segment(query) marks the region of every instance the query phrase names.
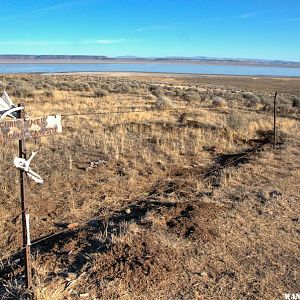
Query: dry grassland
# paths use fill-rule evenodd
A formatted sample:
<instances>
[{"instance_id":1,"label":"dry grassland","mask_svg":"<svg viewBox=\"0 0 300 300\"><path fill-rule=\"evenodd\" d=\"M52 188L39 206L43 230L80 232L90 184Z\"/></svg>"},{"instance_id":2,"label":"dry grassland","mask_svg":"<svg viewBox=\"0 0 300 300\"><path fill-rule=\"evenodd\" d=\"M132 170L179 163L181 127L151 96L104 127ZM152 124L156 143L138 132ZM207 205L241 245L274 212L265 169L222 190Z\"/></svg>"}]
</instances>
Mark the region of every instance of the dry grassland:
<instances>
[{"instance_id":1,"label":"dry grassland","mask_svg":"<svg viewBox=\"0 0 300 300\"><path fill-rule=\"evenodd\" d=\"M25 103L27 115L34 117L56 114L72 114L82 112L108 112L100 115L63 116L63 134L27 142L28 153L41 145L41 150L32 163L32 168L44 178L46 184L40 185L27 181L27 194L31 215L31 236L33 241L61 232L32 246L34 273L34 299L230 299L283 299L284 292L300 292L299 261L300 135L299 131L300 107L299 79L277 79L236 77L201 77L86 75L48 75L6 75L1 80L14 101ZM0 216L0 296L4 299L29 299L22 286L22 253L18 251L22 245L18 174L12 163L13 157L17 155L17 142L1 145ZM272 149L272 98L275 90L279 90L278 105L279 143L276 150Z\"/></svg>"}]
</instances>

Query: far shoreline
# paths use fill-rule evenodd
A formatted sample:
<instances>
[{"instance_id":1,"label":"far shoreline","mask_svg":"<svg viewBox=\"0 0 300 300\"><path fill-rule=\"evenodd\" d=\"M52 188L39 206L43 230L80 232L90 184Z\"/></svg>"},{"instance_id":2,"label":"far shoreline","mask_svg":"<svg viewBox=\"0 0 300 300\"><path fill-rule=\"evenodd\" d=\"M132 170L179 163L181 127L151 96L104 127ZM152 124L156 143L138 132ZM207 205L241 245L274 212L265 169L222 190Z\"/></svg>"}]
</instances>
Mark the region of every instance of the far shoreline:
<instances>
[{"instance_id":1,"label":"far shoreline","mask_svg":"<svg viewBox=\"0 0 300 300\"><path fill-rule=\"evenodd\" d=\"M104 76L123 77L130 77L134 76L141 77L147 77L151 76L158 77L174 77L178 78L182 77L187 78L187 77L196 78L247 78L257 80L265 78L272 79L294 79L299 80L300 76L285 76L263 75L242 75L220 74L207 74L183 73L158 72L152 72L126 71L122 72L118 71L108 71L110 72L105 71L101 72L102 71L81 71L83 72L78 71L78 72L53 72L48 73L46 72L24 73L15 73L12 75L20 75L18 74L28 75L35 74L47 76L56 75L68 75L72 76L89 75L99 76L100 75Z\"/></svg>"},{"instance_id":2,"label":"far shoreline","mask_svg":"<svg viewBox=\"0 0 300 300\"><path fill-rule=\"evenodd\" d=\"M282 68L300 68L300 64L294 63L287 64L283 63L272 63L268 62L264 63L260 62L238 61L233 61L199 60L142 60L120 59L116 60L114 59L92 60L68 60L56 59L34 60L17 60L0 60L0 64L34 64L38 65L43 64L85 64L89 65L122 64L155 64L159 65L166 64L175 65L173 64L194 65L204 65L227 66L238 66L259 67Z\"/></svg>"},{"instance_id":3,"label":"far shoreline","mask_svg":"<svg viewBox=\"0 0 300 300\"><path fill-rule=\"evenodd\" d=\"M185 73L151 72L129 71L119 72L121 71L77 71L75 72L34 72L12 73L0 73L1 76L29 76L33 75L50 76L96 76L119 77L145 77L168 78L188 78L195 79L199 78L208 79L216 79L220 78L227 79L238 79L261 80L265 79L284 80L300 80L300 76L285 76L263 75L244 75L222 74L207 74Z\"/></svg>"}]
</instances>

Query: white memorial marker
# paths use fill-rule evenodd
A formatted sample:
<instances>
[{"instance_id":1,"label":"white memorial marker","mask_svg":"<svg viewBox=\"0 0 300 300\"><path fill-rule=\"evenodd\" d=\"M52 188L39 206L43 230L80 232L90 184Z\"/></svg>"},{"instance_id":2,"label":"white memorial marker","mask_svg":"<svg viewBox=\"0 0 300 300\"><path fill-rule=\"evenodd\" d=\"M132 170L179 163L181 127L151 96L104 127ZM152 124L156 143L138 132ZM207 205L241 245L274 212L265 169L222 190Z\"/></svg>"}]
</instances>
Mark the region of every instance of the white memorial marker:
<instances>
[{"instance_id":1,"label":"white memorial marker","mask_svg":"<svg viewBox=\"0 0 300 300\"><path fill-rule=\"evenodd\" d=\"M30 247L31 243L30 238L29 210L25 195L26 184L24 173L31 179L40 184L44 182L40 175L39 175L30 168L30 163L39 150L33 151L29 159L26 159L25 141L28 139L52 135L62 132L61 117L60 115L35 118L26 117L22 117L22 110L25 108L20 105L16 107L8 95L4 90L2 97L0 97L0 143L7 144L18 139L19 143L19 157L14 157L14 164L20 171L20 190L22 211L23 237L23 242L25 261L25 270L26 286L29 290L32 285L32 272ZM11 117L13 120L4 121L4 117Z\"/></svg>"},{"instance_id":2,"label":"white memorial marker","mask_svg":"<svg viewBox=\"0 0 300 300\"><path fill-rule=\"evenodd\" d=\"M37 151L32 153L29 159L27 160L26 160L23 158L15 157L14 160L14 164L17 168L22 170L26 173L29 178L40 184L44 184L42 183L44 182L42 178L29 167L31 161L38 152L39 150Z\"/></svg>"}]
</instances>

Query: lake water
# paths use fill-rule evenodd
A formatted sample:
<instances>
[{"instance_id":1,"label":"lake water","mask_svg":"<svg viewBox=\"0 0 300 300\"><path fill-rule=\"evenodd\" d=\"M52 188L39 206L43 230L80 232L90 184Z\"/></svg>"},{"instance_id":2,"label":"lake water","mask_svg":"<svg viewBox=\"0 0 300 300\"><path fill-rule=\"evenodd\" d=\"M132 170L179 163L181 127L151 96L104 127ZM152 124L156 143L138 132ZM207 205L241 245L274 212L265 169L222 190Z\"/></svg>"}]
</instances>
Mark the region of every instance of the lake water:
<instances>
[{"instance_id":1,"label":"lake water","mask_svg":"<svg viewBox=\"0 0 300 300\"><path fill-rule=\"evenodd\" d=\"M167 73L192 74L227 75L239 75L262 76L295 77L300 77L300 68L265 67L233 65L214 65L192 64L184 64L176 63L170 64L156 63L118 63L112 64L108 63L106 64L0 64L0 74L11 73L50 73L73 72L144 72Z\"/></svg>"}]
</instances>

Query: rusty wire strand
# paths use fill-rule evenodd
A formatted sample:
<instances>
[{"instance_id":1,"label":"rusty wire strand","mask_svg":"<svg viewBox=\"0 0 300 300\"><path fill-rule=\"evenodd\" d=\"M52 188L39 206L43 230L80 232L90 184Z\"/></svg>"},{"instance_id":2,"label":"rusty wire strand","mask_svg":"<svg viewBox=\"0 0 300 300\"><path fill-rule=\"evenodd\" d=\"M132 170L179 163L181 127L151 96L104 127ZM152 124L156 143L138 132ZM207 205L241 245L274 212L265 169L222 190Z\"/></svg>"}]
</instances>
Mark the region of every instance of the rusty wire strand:
<instances>
[{"instance_id":1,"label":"rusty wire strand","mask_svg":"<svg viewBox=\"0 0 300 300\"><path fill-rule=\"evenodd\" d=\"M165 111L172 112L177 112L180 110L184 109L186 110L191 108L185 107L178 107L180 108L165 109L161 111L159 110L148 109L146 110L137 110L109 112L91 112L81 113L61 114L62 117L80 116L99 115L123 114L131 113L154 112L160 113ZM261 149L266 145L262 145L250 151L244 155L232 160L225 164L221 166L200 174L204 177L223 169L250 155L254 152ZM66 232L76 230L71 228L67 228L63 230L44 237L36 240L32 242L32 245L35 245L53 237ZM267 114L267 112L261 111L243 109L235 108L230 108L230 110L240 111L247 112L257 112ZM5 257L0 259L2 261L6 260L16 255L21 251L26 248L23 247L11 254ZM195 109L204 110L211 110L220 111L216 108L206 107L198 107ZM93 220L98 219L94 217L77 226L79 227L82 226ZM24 211L20 211L14 219L21 215ZM56 166L60 165L61 166L66 166L66 164L56 164ZM281 116L285 118L289 118L289 116Z\"/></svg>"},{"instance_id":2,"label":"rusty wire strand","mask_svg":"<svg viewBox=\"0 0 300 300\"><path fill-rule=\"evenodd\" d=\"M224 169L229 166L232 165L241 159L249 156L255 152L260 150L264 148L270 148L272 147L268 144L269 145L261 145L241 156L233 160L232 160L225 164L221 166L200 174L204 177L220 170ZM69 231L73 231L78 229L83 226L96 219L98 219L101 217L94 217L85 221L80 224L75 228L67 228L58 232L48 235L39 239L34 240L31 244L31 245L35 245L40 243L53 237ZM0 259L2 261L6 260L16 255L21 251L25 249L25 247L23 247L18 250L15 251L11 254L5 257ZM123 208L119 209L120 210L127 208L124 204ZM206 178L202 179L206 181Z\"/></svg>"}]
</instances>

